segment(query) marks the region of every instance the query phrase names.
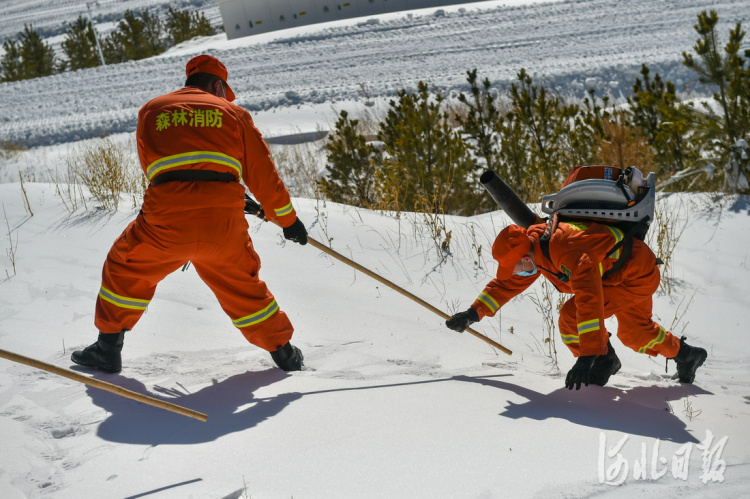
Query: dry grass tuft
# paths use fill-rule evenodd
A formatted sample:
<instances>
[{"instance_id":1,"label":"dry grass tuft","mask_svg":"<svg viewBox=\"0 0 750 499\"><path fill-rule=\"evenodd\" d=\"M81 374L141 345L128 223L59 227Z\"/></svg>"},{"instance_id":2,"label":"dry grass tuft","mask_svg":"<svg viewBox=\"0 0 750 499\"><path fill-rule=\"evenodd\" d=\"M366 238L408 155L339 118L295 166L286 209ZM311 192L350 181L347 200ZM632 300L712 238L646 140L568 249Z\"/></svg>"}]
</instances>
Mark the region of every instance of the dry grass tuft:
<instances>
[{"instance_id":1,"label":"dry grass tuft","mask_svg":"<svg viewBox=\"0 0 750 499\"><path fill-rule=\"evenodd\" d=\"M133 203L133 208L137 206L144 193L147 186L147 181L138 163L133 142L124 145L119 144L110 137L100 138L70 149L66 161L68 169L68 181L71 175L87 188L102 208L111 211L117 211L122 194L131 196Z\"/></svg>"}]
</instances>

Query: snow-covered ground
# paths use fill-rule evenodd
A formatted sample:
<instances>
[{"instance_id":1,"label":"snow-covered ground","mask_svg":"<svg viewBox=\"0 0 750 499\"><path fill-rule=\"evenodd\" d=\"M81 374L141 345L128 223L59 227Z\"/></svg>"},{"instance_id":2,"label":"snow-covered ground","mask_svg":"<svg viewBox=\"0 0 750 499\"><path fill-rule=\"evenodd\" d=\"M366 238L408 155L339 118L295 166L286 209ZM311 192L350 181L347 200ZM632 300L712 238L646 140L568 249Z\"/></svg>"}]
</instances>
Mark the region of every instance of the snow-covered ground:
<instances>
[{"instance_id":1,"label":"snow-covered ground","mask_svg":"<svg viewBox=\"0 0 750 499\"><path fill-rule=\"evenodd\" d=\"M206 413L205 424L0 358L0 498L374 498L745 497L750 496L750 354L743 320L750 301L750 199L716 201L699 194L669 196L659 203L685 226L674 255L673 293L656 295L654 313L661 323L710 354L692 387L669 380L675 365L632 352L613 340L624 367L606 386L567 391L562 382L574 359L554 333L556 355L550 353L545 324L535 303L545 293L540 283L474 328L514 351L509 357L470 335L448 331L441 319L397 293L308 246L284 243L277 228L249 217L251 236L263 263L261 274L297 328L293 341L305 354L307 370L289 374L274 368L270 356L245 342L192 268L166 278L141 321L126 337L123 372L115 375L79 371L141 393ZM393 15L364 26L357 20L227 42L221 35L181 45L156 59L0 85L0 139L43 145L0 159L0 348L71 369L70 352L94 342L93 312L103 260L111 244L138 211L125 198L117 214L95 209L68 213L49 181L49 171L63 172L69 150L104 132L118 132L112 140L124 144L132 141L136 110L149 98L181 86L184 62L195 53L209 52L226 61L239 102L252 110L257 126L270 136L331 127L338 110L383 112L389 93L423 78L451 90L462 89L465 70L478 67L481 75L504 81L522 66L572 89L591 84L614 92L628 88L642 61L684 78L679 54L693 45L695 16L701 9L716 8L725 26L748 17L750 1L636 0L625 2L578 0L520 5L514 0L458 10ZM489 251L495 234L509 222L501 212L445 221L452 232L451 256L441 263L424 219L407 213L403 218L309 199L293 200L312 236L447 312L466 309L497 269ZM48 10L86 8L77 2L8 0L0 5L0 29L8 26L10 8L19 19L60 23ZM99 2L111 11L156 4L155 0ZM359 84L366 83L376 105L365 109Z\"/></svg>"},{"instance_id":2,"label":"snow-covered ground","mask_svg":"<svg viewBox=\"0 0 750 499\"><path fill-rule=\"evenodd\" d=\"M663 207L679 215L686 226L676 250L673 293L655 297L655 313L659 321L709 351L709 358L691 387L669 380L675 366L628 350L613 340L625 367L607 386L566 391L562 381L574 358L556 337L558 370L548 352L543 322L533 302L544 293L538 285L506 307L498 317L480 322L475 328L514 351L509 357L474 337L449 331L441 319L404 297L308 246L283 244L277 227L251 219L251 236L263 262L262 275L297 328L293 341L305 353L307 371L288 374L274 368L268 354L244 342L193 269L173 274L163 282L142 321L126 337L123 372L113 375L94 373L94 377L208 414L205 424L27 367L0 359L0 497L318 498L683 497L743 497L750 491L750 357L744 321L749 291L750 203L746 198L706 213L707 197L678 195L665 199ZM136 213L124 200L120 213L92 210L67 214L50 184L25 183L34 217L27 215L19 183L4 183L0 190L12 242L3 230L0 245L15 252L15 275L7 255L0 257L0 271L11 276L0 281L0 348L70 368L69 354L96 339L92 321L102 262L111 243ZM488 251L495 233L509 221L499 212L468 218L448 218L452 256L441 266L424 224L412 215L402 219L341 205L296 199L301 218L318 241L332 238L333 248L446 311L466 308L496 270ZM673 469L686 445L691 451L686 466ZM702 483L704 460L716 480ZM700 448L710 431L714 439L704 457ZM627 462L627 474L621 487L607 484L621 479ZM482 245L481 259L471 246ZM637 468L644 458L643 480Z\"/></svg>"},{"instance_id":3,"label":"snow-covered ground","mask_svg":"<svg viewBox=\"0 0 750 499\"><path fill-rule=\"evenodd\" d=\"M237 103L253 111L292 108L363 98L363 84L370 96L388 96L423 79L448 92L466 89L466 71L478 67L481 76L505 84L522 68L567 92L581 94L591 86L616 97L629 92L643 62L686 90L694 89L698 79L681 65L681 52L691 50L697 36L693 28L697 14L706 9L718 10L723 34L739 20L748 21L749 0L632 0L617 3L610 0L572 0L524 5L483 2L452 9L426 10L388 15L378 24L351 21L307 27L228 41L223 34L175 47L161 57L0 85L0 137L29 145L48 144L134 130L138 108L151 98L181 86L184 81L184 63L192 56L206 51L220 58L229 67L229 80L237 96ZM132 0L142 5L152 0Z\"/></svg>"}]
</instances>

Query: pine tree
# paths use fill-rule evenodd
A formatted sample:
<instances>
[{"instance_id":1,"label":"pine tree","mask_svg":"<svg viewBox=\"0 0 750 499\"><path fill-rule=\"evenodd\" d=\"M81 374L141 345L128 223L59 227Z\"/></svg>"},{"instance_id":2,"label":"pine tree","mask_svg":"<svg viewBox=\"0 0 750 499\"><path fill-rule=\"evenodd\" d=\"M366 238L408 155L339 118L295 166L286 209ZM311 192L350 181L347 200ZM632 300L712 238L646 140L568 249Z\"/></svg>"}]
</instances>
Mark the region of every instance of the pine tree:
<instances>
[{"instance_id":1,"label":"pine tree","mask_svg":"<svg viewBox=\"0 0 750 499\"><path fill-rule=\"evenodd\" d=\"M66 38L61 44L64 52L68 58L67 69L74 71L80 69L99 66L101 63L96 43L96 35L92 24L90 20L80 16L68 29L66 33Z\"/></svg>"},{"instance_id":2,"label":"pine tree","mask_svg":"<svg viewBox=\"0 0 750 499\"><path fill-rule=\"evenodd\" d=\"M13 40L8 40L3 43L4 54L0 63L2 70L0 74L0 81L8 82L21 80L25 78L25 75L23 65L21 58L21 48L17 42Z\"/></svg>"},{"instance_id":3,"label":"pine tree","mask_svg":"<svg viewBox=\"0 0 750 499\"><path fill-rule=\"evenodd\" d=\"M657 72L651 79L649 66L643 64L641 70L642 79L637 78L633 87L633 96L628 99L630 107L630 121L648 141L653 150L657 176L662 182L674 175L696 165L700 157L701 142L693 132L699 122L706 121L702 117L690 112L677 95L675 86L671 81L664 82Z\"/></svg>"},{"instance_id":4,"label":"pine tree","mask_svg":"<svg viewBox=\"0 0 750 499\"><path fill-rule=\"evenodd\" d=\"M725 46L721 49L717 28L719 17L714 10L698 14L698 23L693 27L700 36L693 48L697 56L683 52L683 64L699 74L701 83L712 85L716 90L713 96L721 111L717 114L708 103L703 103L703 114L706 118L699 132L706 144L710 144L712 151L723 165L726 173L724 180L724 190L743 192L750 192L750 166L748 142L750 141L750 68L747 63L750 58L750 50L744 50L745 58L739 53L746 33L739 21L729 33L729 40Z\"/></svg>"},{"instance_id":5,"label":"pine tree","mask_svg":"<svg viewBox=\"0 0 750 499\"><path fill-rule=\"evenodd\" d=\"M530 150L531 146L526 132L526 128L516 116L513 110L506 113L502 126L498 164L498 174L517 194L524 202L539 202L540 184L533 175Z\"/></svg>"},{"instance_id":6,"label":"pine tree","mask_svg":"<svg viewBox=\"0 0 750 499\"><path fill-rule=\"evenodd\" d=\"M498 134L503 118L500 110L497 105L495 96L490 92L491 82L486 77L482 84L481 90L478 84L477 68L467 72L467 78L471 91L471 99L462 93L458 95L458 100L469 108L465 117L457 116L457 120L463 128L463 133L475 141L474 149L478 157L483 159L487 168L494 171L497 167L498 141Z\"/></svg>"},{"instance_id":7,"label":"pine tree","mask_svg":"<svg viewBox=\"0 0 750 499\"><path fill-rule=\"evenodd\" d=\"M166 30L171 43L175 45L198 36L210 36L215 34L215 30L207 19L203 13L193 12L186 10L179 11L169 7L165 24Z\"/></svg>"},{"instance_id":8,"label":"pine tree","mask_svg":"<svg viewBox=\"0 0 750 499\"><path fill-rule=\"evenodd\" d=\"M553 95L542 85L534 85L532 77L522 68L517 75L517 81L511 85L510 94L512 109L517 125L521 125L529 147L529 158L532 168L527 173L532 181L544 192L549 193L557 190L561 181L573 165L568 164L561 147L561 131L566 127L564 122L574 113L575 109L560 110L563 104L560 98Z\"/></svg>"},{"instance_id":9,"label":"pine tree","mask_svg":"<svg viewBox=\"0 0 750 499\"><path fill-rule=\"evenodd\" d=\"M430 95L427 84L419 81L417 92L413 94L403 90L398 93L399 102L391 101L391 106L378 134L379 139L384 142L386 157L379 171L379 198L389 209L438 213L470 215L475 213L482 200L476 179L471 179L475 166L468 147L457 132L450 127L448 113L442 110L443 96L438 93L434 96Z\"/></svg>"},{"instance_id":10,"label":"pine tree","mask_svg":"<svg viewBox=\"0 0 750 499\"><path fill-rule=\"evenodd\" d=\"M132 10L127 10L122 20L118 23L118 27L105 39L103 49L106 61L117 63L143 59L162 53L165 49L161 35L162 29L161 22L155 14L145 11L139 19Z\"/></svg>"},{"instance_id":11,"label":"pine tree","mask_svg":"<svg viewBox=\"0 0 750 499\"><path fill-rule=\"evenodd\" d=\"M144 44L146 51L146 57L151 57L163 53L166 49L165 41L163 36L164 26L162 22L155 13L147 10L142 13L141 18L144 28L143 32L144 36Z\"/></svg>"},{"instance_id":12,"label":"pine tree","mask_svg":"<svg viewBox=\"0 0 750 499\"><path fill-rule=\"evenodd\" d=\"M57 65L54 51L48 43L44 42L40 35L28 25L24 25L24 30L18 34L18 42L11 40L2 43L5 53L0 64L2 68L2 75L0 81L12 81L47 76L55 73Z\"/></svg>"},{"instance_id":13,"label":"pine tree","mask_svg":"<svg viewBox=\"0 0 750 499\"><path fill-rule=\"evenodd\" d=\"M568 169L578 165L589 165L599 162L597 152L602 140L610 139L607 132L613 128L603 126L611 122L609 119L611 114L607 107L609 100L607 96L603 97L601 106L597 101L595 89L588 90L588 96L583 99L583 106L572 104L563 104L558 107L558 111L562 119L557 122L557 133L561 150L560 155L561 160ZM563 174L568 173L563 167Z\"/></svg>"},{"instance_id":14,"label":"pine tree","mask_svg":"<svg viewBox=\"0 0 750 499\"><path fill-rule=\"evenodd\" d=\"M50 45L42 40L41 36L29 26L25 25L24 31L19 34L20 42L20 55L23 66L24 78L36 78L55 74L56 60L54 52Z\"/></svg>"},{"instance_id":15,"label":"pine tree","mask_svg":"<svg viewBox=\"0 0 750 499\"><path fill-rule=\"evenodd\" d=\"M371 207L374 203L375 164L378 160L378 151L371 145L366 144L365 137L358 132L358 120L350 120L346 111L341 111L339 119L336 124L335 129L326 146L328 152L327 159L328 163L327 170L329 175L320 181L327 198L333 201L363 207Z\"/></svg>"}]
</instances>

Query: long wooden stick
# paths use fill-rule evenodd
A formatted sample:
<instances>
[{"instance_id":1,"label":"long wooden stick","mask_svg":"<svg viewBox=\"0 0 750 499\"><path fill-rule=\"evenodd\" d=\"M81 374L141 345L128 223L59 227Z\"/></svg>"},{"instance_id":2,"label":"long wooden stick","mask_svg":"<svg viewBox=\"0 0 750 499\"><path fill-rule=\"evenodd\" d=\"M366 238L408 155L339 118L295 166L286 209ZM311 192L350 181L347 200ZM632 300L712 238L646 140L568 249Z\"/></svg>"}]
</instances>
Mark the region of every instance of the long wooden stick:
<instances>
[{"instance_id":1,"label":"long wooden stick","mask_svg":"<svg viewBox=\"0 0 750 499\"><path fill-rule=\"evenodd\" d=\"M114 393L121 396L183 415L206 422L208 418L205 414L174 404L146 396L110 383L86 376L73 371L15 353L0 349L0 357L62 376L81 383Z\"/></svg>"},{"instance_id":2,"label":"long wooden stick","mask_svg":"<svg viewBox=\"0 0 750 499\"><path fill-rule=\"evenodd\" d=\"M308 235L307 240L311 245L338 260L354 268L394 290L416 302L446 320L450 318L450 316L418 297L368 269L333 250ZM512 351L484 335L472 329L467 327L466 331L496 348L509 355L512 355Z\"/></svg>"},{"instance_id":3,"label":"long wooden stick","mask_svg":"<svg viewBox=\"0 0 750 499\"><path fill-rule=\"evenodd\" d=\"M418 303L434 313L447 320L451 317L425 301L375 273L324 245L308 235L307 240L311 245L338 260L360 271L394 290ZM257 201L246 194L245 199L245 213L253 215L267 222L263 208ZM484 341L508 355L512 355L512 351L484 335L468 327L464 330Z\"/></svg>"}]
</instances>

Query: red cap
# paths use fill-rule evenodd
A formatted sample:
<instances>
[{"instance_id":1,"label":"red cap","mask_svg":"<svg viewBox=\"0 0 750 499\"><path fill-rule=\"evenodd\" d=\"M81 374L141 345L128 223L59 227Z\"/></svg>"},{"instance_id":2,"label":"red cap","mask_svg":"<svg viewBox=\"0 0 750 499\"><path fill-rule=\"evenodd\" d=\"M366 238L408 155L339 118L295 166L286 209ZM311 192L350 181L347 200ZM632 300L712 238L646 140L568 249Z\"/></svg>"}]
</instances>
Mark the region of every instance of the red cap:
<instances>
[{"instance_id":1,"label":"red cap","mask_svg":"<svg viewBox=\"0 0 750 499\"><path fill-rule=\"evenodd\" d=\"M510 225L501 231L494 242L492 250L493 257L498 261L499 265L497 273L497 277L501 279L509 279L513 274L513 270L515 266L529 251L531 247L531 242L525 229L516 225Z\"/></svg>"},{"instance_id":2,"label":"red cap","mask_svg":"<svg viewBox=\"0 0 750 499\"><path fill-rule=\"evenodd\" d=\"M227 83L228 72L225 66L217 59L209 55L200 55L191 59L186 66L186 76L189 77L194 74L199 73L207 73L218 77L225 83L226 95L226 99L231 102L235 100L235 95L234 93Z\"/></svg>"}]
</instances>

